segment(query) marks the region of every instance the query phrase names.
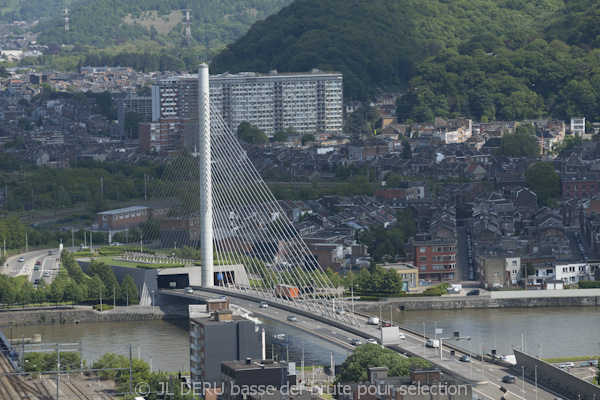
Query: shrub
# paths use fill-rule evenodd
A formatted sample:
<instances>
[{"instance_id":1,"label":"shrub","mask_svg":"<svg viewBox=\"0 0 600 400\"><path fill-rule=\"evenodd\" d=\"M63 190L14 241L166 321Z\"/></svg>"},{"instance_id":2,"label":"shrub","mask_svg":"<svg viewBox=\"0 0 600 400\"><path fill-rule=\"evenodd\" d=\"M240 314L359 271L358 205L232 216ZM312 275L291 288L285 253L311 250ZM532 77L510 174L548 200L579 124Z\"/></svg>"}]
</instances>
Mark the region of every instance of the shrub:
<instances>
[{"instance_id":1,"label":"shrub","mask_svg":"<svg viewBox=\"0 0 600 400\"><path fill-rule=\"evenodd\" d=\"M600 281L580 281L579 283L579 287L583 289L584 288L600 288Z\"/></svg>"},{"instance_id":2,"label":"shrub","mask_svg":"<svg viewBox=\"0 0 600 400\"><path fill-rule=\"evenodd\" d=\"M103 304L97 304L92 307L96 310L99 311L103 310L102 311L102 312L110 310L114 308L113 305Z\"/></svg>"}]
</instances>

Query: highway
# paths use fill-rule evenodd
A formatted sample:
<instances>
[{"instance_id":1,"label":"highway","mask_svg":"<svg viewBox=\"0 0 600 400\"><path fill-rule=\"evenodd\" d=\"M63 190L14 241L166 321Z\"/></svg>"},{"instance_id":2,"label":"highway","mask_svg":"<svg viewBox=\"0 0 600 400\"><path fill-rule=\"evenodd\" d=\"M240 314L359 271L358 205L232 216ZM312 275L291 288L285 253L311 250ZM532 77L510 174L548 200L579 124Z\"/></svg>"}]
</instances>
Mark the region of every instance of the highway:
<instances>
[{"instance_id":1,"label":"highway","mask_svg":"<svg viewBox=\"0 0 600 400\"><path fill-rule=\"evenodd\" d=\"M448 350L444 348L440 359L440 349L426 347L424 337L414 332L400 329L405 335L406 339L400 339L398 346L390 346L393 350L422 357L469 382L474 384L473 392L481 399L496 400L504 397L508 399L547 400L561 399L560 395L540 388L536 395L536 388L534 382L527 381L523 382L519 376L507 368L475 360L471 362L458 362L460 356L469 353L456 353L453 361ZM348 330L334 327L304 315L296 314L277 307L277 302L267 301L269 308L259 308L259 304L263 299L255 301L235 297L236 293L227 292L232 308L239 307L261 317L268 318L294 326L319 336L347 350L352 349L351 340L358 337L365 343L367 339L372 338L379 341L380 331L377 326L367 325L367 319L361 316L357 316L361 322L360 335L349 331L353 328L348 325ZM194 294L186 294L181 290L162 290L161 293L169 293L177 296L201 299L219 298L219 294L194 288ZM469 340L462 339L458 341L452 339L451 343L467 349L471 346L476 354L479 341L476 337ZM502 382L502 378L508 374L515 375L515 383L510 384ZM296 315L298 321L292 322L287 320L287 316L292 314ZM501 386L508 391L505 395L501 390Z\"/></svg>"},{"instance_id":2,"label":"highway","mask_svg":"<svg viewBox=\"0 0 600 400\"><path fill-rule=\"evenodd\" d=\"M25 253L9 258L5 264L1 268L3 274L13 277L26 275L29 281L35 284L36 280L44 279L47 284L51 283L58 273L58 269L60 261L60 255L58 250L54 250L52 255L48 254L50 250L46 249Z\"/></svg>"}]
</instances>

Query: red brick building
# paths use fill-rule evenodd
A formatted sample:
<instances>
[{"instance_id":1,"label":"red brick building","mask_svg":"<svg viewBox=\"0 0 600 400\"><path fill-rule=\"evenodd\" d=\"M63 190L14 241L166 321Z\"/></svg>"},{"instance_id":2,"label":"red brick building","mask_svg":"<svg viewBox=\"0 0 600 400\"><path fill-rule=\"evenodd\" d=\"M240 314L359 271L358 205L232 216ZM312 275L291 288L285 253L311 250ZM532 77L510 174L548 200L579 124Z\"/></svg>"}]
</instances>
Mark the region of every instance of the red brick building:
<instances>
[{"instance_id":1,"label":"red brick building","mask_svg":"<svg viewBox=\"0 0 600 400\"><path fill-rule=\"evenodd\" d=\"M138 226L140 223L148 221L151 215L150 208L145 206L133 206L124 208L118 209L97 213L98 223L98 228L101 230L109 230L113 231L126 229Z\"/></svg>"},{"instance_id":2,"label":"red brick building","mask_svg":"<svg viewBox=\"0 0 600 400\"><path fill-rule=\"evenodd\" d=\"M564 174L562 178L562 195L563 199L578 199L590 197L598 193L598 178L592 174Z\"/></svg>"},{"instance_id":3,"label":"red brick building","mask_svg":"<svg viewBox=\"0 0 600 400\"><path fill-rule=\"evenodd\" d=\"M425 241L417 241L413 242L414 265L418 268L419 279L440 282L450 281L454 280L456 267L456 239L451 239L442 238Z\"/></svg>"}]
</instances>

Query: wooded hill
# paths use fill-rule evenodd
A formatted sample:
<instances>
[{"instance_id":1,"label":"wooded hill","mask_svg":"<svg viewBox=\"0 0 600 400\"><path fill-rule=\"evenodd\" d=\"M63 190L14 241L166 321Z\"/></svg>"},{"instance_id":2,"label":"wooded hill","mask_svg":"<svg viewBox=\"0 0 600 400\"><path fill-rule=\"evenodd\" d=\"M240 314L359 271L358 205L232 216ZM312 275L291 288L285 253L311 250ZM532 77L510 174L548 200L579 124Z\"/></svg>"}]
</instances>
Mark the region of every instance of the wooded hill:
<instances>
[{"instance_id":1,"label":"wooded hill","mask_svg":"<svg viewBox=\"0 0 600 400\"><path fill-rule=\"evenodd\" d=\"M590 121L599 120L600 81L600 4L591 0L562 1L558 0L529 1L525 0L395 0L297 0L276 14L254 24L247 34L228 46L211 64L212 72L267 71L273 69L283 72L308 71L312 68L340 71L344 74L345 99L368 99L379 91L408 90L398 107L400 119L432 120L434 116L450 117L467 116L479 120L520 119L547 116L563 119L582 114Z\"/></svg>"},{"instance_id":2,"label":"wooded hill","mask_svg":"<svg viewBox=\"0 0 600 400\"><path fill-rule=\"evenodd\" d=\"M60 14L39 24L36 29L40 34L38 42L44 44L90 45L99 48L121 43L139 40L156 40L159 44L180 46L185 40L185 12L188 6L190 11L190 22L193 44L201 44L209 48L216 48L232 41L244 34L255 21L264 18L290 3L292 0L206 0L196 1L174 0L76 0L69 7L70 30L64 30L64 17Z\"/></svg>"}]
</instances>

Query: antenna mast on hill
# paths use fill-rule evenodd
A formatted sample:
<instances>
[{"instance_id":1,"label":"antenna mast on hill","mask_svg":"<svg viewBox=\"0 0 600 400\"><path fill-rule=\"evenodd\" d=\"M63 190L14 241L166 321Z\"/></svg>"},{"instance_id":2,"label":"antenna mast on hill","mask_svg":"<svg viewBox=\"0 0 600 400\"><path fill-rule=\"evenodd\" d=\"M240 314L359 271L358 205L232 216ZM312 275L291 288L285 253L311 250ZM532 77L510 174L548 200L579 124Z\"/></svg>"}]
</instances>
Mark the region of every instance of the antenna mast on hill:
<instances>
[{"instance_id":1,"label":"antenna mast on hill","mask_svg":"<svg viewBox=\"0 0 600 400\"><path fill-rule=\"evenodd\" d=\"M65 30L68 31L69 31L69 17L68 8L65 9L65 14L64 18L65 22Z\"/></svg>"},{"instance_id":2,"label":"antenna mast on hill","mask_svg":"<svg viewBox=\"0 0 600 400\"><path fill-rule=\"evenodd\" d=\"M191 41L191 31L190 20L190 16L189 3L186 10L185 22L186 22L185 34L187 42L187 45L190 45Z\"/></svg>"}]
</instances>

